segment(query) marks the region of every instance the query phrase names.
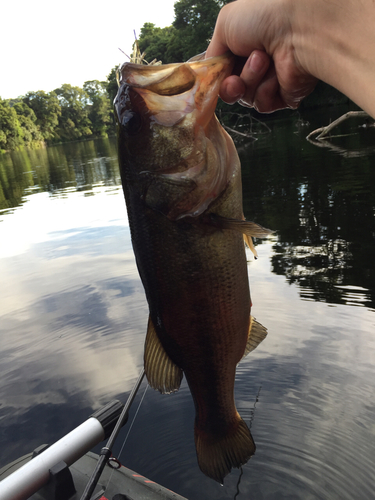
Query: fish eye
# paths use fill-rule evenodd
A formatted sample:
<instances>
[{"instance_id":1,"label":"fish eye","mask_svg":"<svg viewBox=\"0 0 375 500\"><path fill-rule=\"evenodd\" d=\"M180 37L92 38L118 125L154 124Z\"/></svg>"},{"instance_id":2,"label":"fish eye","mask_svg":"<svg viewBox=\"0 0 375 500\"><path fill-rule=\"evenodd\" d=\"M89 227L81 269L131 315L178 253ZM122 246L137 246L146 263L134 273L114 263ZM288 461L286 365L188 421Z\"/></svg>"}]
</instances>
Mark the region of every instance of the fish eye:
<instances>
[{"instance_id":1,"label":"fish eye","mask_svg":"<svg viewBox=\"0 0 375 500\"><path fill-rule=\"evenodd\" d=\"M125 129L128 135L133 135L137 134L140 130L142 125L142 120L139 114L135 112L128 110L126 110L123 115L121 122L122 125Z\"/></svg>"}]
</instances>

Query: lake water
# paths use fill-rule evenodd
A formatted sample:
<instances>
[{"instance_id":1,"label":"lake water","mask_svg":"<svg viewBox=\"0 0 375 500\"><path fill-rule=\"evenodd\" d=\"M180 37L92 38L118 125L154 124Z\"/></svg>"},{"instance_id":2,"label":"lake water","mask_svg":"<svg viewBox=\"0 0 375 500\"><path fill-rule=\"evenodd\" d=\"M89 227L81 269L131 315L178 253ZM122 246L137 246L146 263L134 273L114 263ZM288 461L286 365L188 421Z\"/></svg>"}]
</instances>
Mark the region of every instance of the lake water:
<instances>
[{"instance_id":1,"label":"lake water","mask_svg":"<svg viewBox=\"0 0 375 500\"><path fill-rule=\"evenodd\" d=\"M237 367L235 400L240 413L250 427L258 450L242 470L233 470L222 487L202 474L197 466L193 433L194 407L185 381L177 394L163 396L142 384L132 408L128 425L123 429L113 452L118 455L137 411L136 417L120 457L122 464L192 500L229 499L257 500L374 499L375 482L375 147L375 130L347 124L339 132L343 135L320 147L306 141L307 132L339 116L340 110L331 109L308 116L290 112L289 118L268 121L257 141L243 140L238 145L243 171L245 217L277 231L270 239L256 242L259 260L248 259L254 317L269 329L268 338ZM43 150L0 155L0 467L44 443L52 443L86 419L97 408L115 398L125 401L141 370L148 311L133 255L118 167L115 138L51 147Z\"/></svg>"}]
</instances>

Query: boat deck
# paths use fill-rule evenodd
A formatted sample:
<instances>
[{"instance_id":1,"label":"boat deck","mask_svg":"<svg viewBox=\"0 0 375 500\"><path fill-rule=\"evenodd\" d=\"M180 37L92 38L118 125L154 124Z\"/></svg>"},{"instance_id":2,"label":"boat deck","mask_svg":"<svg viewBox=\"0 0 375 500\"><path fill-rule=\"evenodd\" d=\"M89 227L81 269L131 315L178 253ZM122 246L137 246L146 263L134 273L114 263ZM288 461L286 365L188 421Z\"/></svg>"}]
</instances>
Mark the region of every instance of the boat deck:
<instances>
[{"instance_id":1,"label":"boat deck","mask_svg":"<svg viewBox=\"0 0 375 500\"><path fill-rule=\"evenodd\" d=\"M150 480L135 472L123 466L118 469L114 469L106 465L100 478L99 482L93 495L91 500L112 500L116 494L120 494L125 495L126 500L187 500L187 499ZM95 468L99 456L90 451L69 467L76 492L64 494L60 485L55 486L50 482L29 498L29 500L80 500L82 494ZM8 465L0 469L0 481L32 459L32 453L31 453L20 458Z\"/></svg>"}]
</instances>

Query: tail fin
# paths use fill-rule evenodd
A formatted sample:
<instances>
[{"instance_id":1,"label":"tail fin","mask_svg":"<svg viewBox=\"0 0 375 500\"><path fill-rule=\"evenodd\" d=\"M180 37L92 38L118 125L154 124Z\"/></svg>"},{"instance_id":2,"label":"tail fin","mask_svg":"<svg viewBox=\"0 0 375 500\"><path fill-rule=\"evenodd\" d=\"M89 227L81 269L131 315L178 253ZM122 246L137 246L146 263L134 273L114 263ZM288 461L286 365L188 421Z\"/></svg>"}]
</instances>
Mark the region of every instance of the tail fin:
<instances>
[{"instance_id":1,"label":"tail fin","mask_svg":"<svg viewBox=\"0 0 375 500\"><path fill-rule=\"evenodd\" d=\"M226 475L230 472L233 467L239 468L246 463L255 452L256 448L249 429L237 412L238 418L236 424L221 436L211 435L206 432L200 431L198 422L196 422L195 429L195 440L198 462L200 468L203 473L222 484Z\"/></svg>"}]
</instances>

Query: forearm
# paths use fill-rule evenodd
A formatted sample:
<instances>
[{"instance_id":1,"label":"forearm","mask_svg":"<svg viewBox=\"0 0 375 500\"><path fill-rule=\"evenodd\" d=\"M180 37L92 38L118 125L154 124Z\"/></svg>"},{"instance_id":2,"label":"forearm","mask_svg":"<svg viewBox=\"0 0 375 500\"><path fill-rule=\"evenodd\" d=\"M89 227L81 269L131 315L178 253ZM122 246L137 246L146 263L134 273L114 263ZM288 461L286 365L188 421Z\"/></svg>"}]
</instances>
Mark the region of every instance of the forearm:
<instances>
[{"instance_id":1,"label":"forearm","mask_svg":"<svg viewBox=\"0 0 375 500\"><path fill-rule=\"evenodd\" d=\"M293 0L292 5L292 12L291 21L293 37L292 41L297 64L307 72L333 86L345 94L375 118L375 0Z\"/></svg>"}]
</instances>

